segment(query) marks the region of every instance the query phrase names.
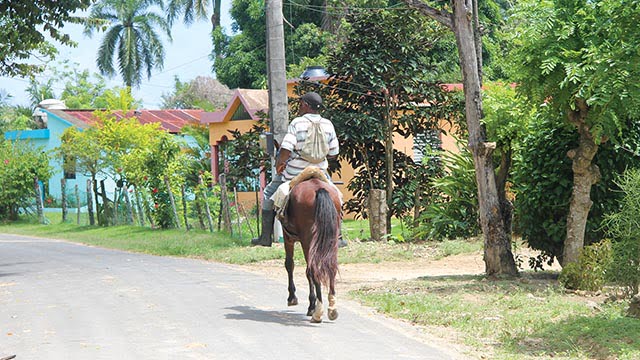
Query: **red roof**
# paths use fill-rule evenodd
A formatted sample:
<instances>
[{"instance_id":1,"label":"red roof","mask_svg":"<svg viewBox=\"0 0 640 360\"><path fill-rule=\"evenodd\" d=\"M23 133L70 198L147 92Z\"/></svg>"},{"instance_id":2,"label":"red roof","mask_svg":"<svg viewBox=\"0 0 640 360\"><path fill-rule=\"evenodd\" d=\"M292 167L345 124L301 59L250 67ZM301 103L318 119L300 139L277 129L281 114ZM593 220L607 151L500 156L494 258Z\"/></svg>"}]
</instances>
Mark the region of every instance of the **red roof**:
<instances>
[{"instance_id":1,"label":"red roof","mask_svg":"<svg viewBox=\"0 0 640 360\"><path fill-rule=\"evenodd\" d=\"M141 124L154 123L160 123L161 128L171 133L179 133L184 125L199 124L203 110L187 110L173 109L171 110L137 110L128 112L125 117L136 117ZM87 124L92 125L96 123L97 119L94 115L95 110L86 110L62 110L67 116L71 116ZM120 120L124 117L122 111L115 111L111 114Z\"/></svg>"}]
</instances>

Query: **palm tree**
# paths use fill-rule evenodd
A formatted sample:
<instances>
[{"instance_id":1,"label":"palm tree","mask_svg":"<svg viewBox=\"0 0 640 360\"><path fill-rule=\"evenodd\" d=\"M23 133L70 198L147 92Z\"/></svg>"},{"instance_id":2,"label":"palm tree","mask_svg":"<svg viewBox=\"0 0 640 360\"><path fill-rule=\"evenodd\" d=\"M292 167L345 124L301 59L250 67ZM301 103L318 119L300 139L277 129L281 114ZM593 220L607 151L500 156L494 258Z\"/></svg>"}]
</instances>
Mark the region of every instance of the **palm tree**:
<instances>
[{"instance_id":1,"label":"palm tree","mask_svg":"<svg viewBox=\"0 0 640 360\"><path fill-rule=\"evenodd\" d=\"M212 25L214 30L220 26L221 10L221 4L222 0L170 0L168 6L168 12L169 14L168 19L171 24L178 15L184 14L183 22L186 24L191 24L196 18L203 19L207 17L208 13L207 9L211 1L213 8L213 13L211 19Z\"/></svg>"},{"instance_id":2,"label":"palm tree","mask_svg":"<svg viewBox=\"0 0 640 360\"><path fill-rule=\"evenodd\" d=\"M127 87L134 87L140 85L143 71L146 70L147 78L150 78L152 69L162 69L165 55L163 44L158 34L158 29L164 32L171 42L170 27L166 19L149 9L155 6L162 11L164 3L160 0L100 0L92 7L89 18L85 23L85 34L91 36L94 31L106 31L99 48L96 61L98 68L103 75L111 77L115 75L114 56L117 56L118 66L118 71Z\"/></svg>"}]
</instances>

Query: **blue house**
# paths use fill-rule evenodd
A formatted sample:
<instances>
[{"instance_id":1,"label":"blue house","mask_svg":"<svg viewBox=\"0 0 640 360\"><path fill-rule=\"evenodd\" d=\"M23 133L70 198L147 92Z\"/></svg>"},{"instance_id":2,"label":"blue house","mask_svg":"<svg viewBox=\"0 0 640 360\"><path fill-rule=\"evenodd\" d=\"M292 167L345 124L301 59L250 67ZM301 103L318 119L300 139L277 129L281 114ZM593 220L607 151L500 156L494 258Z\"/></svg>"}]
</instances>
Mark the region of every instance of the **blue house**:
<instances>
[{"instance_id":1,"label":"blue house","mask_svg":"<svg viewBox=\"0 0 640 360\"><path fill-rule=\"evenodd\" d=\"M98 120L93 116L94 110L80 110L64 109L64 105L57 101L53 106L49 103L39 105L48 107L38 107L34 112L34 118L41 128L33 130L6 131L4 135L5 139L13 141L26 141L34 147L41 148L48 154L51 166L54 170L52 176L48 182L43 185L45 197L49 197L56 201L62 198L61 179L66 178L67 195L74 199L75 186L78 186L81 200L86 199L87 180L91 180L88 174L65 172L62 165L63 160L55 154L55 149L61 145L61 136L68 127L75 127L81 130L91 127ZM203 110L137 110L126 114L117 111L112 114L117 118L129 117L134 116L143 124L151 122L158 122L163 129L173 134L179 135L183 126L190 124L198 124ZM105 178L105 187L108 193L113 194L116 188L115 182L109 178ZM188 144L193 144L196 140L187 136L183 136L183 140Z\"/></svg>"}]
</instances>

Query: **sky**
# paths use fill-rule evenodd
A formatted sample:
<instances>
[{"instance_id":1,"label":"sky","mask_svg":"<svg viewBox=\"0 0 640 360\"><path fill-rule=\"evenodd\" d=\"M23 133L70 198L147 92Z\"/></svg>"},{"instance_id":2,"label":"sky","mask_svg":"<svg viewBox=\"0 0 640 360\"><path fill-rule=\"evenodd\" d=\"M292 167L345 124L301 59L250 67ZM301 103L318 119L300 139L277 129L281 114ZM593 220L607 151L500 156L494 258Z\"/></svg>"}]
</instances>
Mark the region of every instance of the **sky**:
<instances>
[{"instance_id":1,"label":"sky","mask_svg":"<svg viewBox=\"0 0 640 360\"><path fill-rule=\"evenodd\" d=\"M188 81L198 76L215 76L212 72L209 57L212 49L212 45L210 36L211 24L210 20L200 20L188 26L179 21L175 22L172 28L172 44L164 35L165 55L164 66L162 70L153 69L151 78L147 81L146 72L143 77L143 81L139 88L133 90L133 94L136 99L142 100L142 108L149 109L159 109L162 102L161 95L173 92L174 76L179 77L182 82ZM58 48L59 53L52 65L66 59L73 63L79 64L79 70L87 69L92 73L98 73L95 59L103 33L96 33L90 38L83 36L83 27L75 24L68 24L62 30L78 43L76 49L53 42ZM14 77L0 76L0 89L4 90L12 96L10 103L14 105L29 105L29 97L25 90L28 86L28 79ZM231 34L231 19L229 13L232 0L224 0L222 4L222 9L221 25L227 34ZM110 79L106 78L108 87L122 86L122 79L117 75ZM63 84L58 84L53 90L60 97ZM47 79L49 75L45 74L38 75L36 79Z\"/></svg>"}]
</instances>

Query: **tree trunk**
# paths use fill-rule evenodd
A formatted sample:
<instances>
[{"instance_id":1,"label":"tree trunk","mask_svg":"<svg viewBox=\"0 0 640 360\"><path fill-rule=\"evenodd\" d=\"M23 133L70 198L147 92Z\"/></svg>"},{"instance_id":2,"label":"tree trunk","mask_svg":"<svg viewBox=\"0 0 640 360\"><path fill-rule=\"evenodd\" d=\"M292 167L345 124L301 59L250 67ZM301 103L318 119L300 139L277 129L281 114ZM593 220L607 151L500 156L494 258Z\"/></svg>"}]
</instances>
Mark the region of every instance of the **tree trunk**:
<instances>
[{"instance_id":1,"label":"tree trunk","mask_svg":"<svg viewBox=\"0 0 640 360\"><path fill-rule=\"evenodd\" d=\"M508 176L512 161L512 151L510 147L501 154L501 161L496 177L496 184L498 197L501 209L501 215L504 223L505 231L511 241L513 209L513 205L506 195L506 187Z\"/></svg>"},{"instance_id":2,"label":"tree trunk","mask_svg":"<svg viewBox=\"0 0 640 360\"><path fill-rule=\"evenodd\" d=\"M485 271L487 276L504 275L517 275L517 269L511 249L511 244L502 219L502 212L496 185L492 154L496 144L485 142L486 136L479 122L482 117L482 107L480 73L478 66L478 58L482 54L477 54L473 23L472 2L468 0L454 0L453 30L456 37L463 77L465 100L465 111L469 137L468 145L473 155L478 191L480 221L484 239L484 251Z\"/></svg>"},{"instance_id":3,"label":"tree trunk","mask_svg":"<svg viewBox=\"0 0 640 360\"><path fill-rule=\"evenodd\" d=\"M386 109L386 119L385 123L386 127L385 135L385 150L386 172L386 217L385 222L386 226L384 230L387 234L391 234L391 211L388 211L392 208L393 202L393 192L394 188L393 175L394 164L393 153L393 127L392 104L391 104L389 91L385 88L384 92Z\"/></svg>"},{"instance_id":4,"label":"tree trunk","mask_svg":"<svg viewBox=\"0 0 640 360\"><path fill-rule=\"evenodd\" d=\"M567 155L572 159L572 169L574 176L572 193L567 220L567 235L565 240L562 258L560 261L563 267L578 260L578 256L584 245L585 232L588 215L593 202L590 198L591 187L600 180L600 170L592 161L599 147L585 122L588 111L588 107L583 100L576 101L577 109L569 114L569 121L577 127L579 135L579 143L578 147L569 151Z\"/></svg>"},{"instance_id":5,"label":"tree trunk","mask_svg":"<svg viewBox=\"0 0 640 360\"><path fill-rule=\"evenodd\" d=\"M371 240L376 241L381 241L387 232L387 213L388 211L385 190L379 189L371 189L368 200L369 221Z\"/></svg>"},{"instance_id":6,"label":"tree trunk","mask_svg":"<svg viewBox=\"0 0 640 360\"><path fill-rule=\"evenodd\" d=\"M423 14L437 21L452 30L456 38L463 80L465 99L465 112L469 136L468 145L473 155L478 193L480 220L484 238L484 251L485 271L487 276L504 275L516 275L518 271L511 250L510 237L506 230L502 217L503 213L497 191L494 168L491 156L495 147L495 143L486 143L486 136L480 123L482 116L481 83L482 65L481 58L481 34L475 29L477 14L473 13L476 7L475 0L451 0L454 13L436 9L418 0L402 0L409 6L415 8Z\"/></svg>"}]
</instances>

